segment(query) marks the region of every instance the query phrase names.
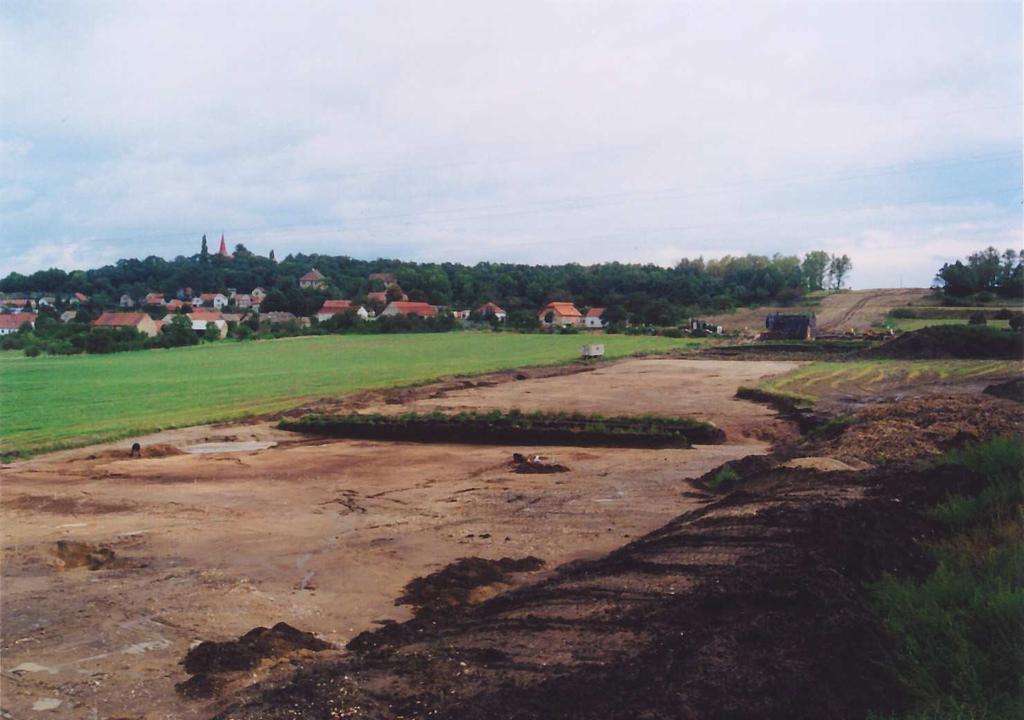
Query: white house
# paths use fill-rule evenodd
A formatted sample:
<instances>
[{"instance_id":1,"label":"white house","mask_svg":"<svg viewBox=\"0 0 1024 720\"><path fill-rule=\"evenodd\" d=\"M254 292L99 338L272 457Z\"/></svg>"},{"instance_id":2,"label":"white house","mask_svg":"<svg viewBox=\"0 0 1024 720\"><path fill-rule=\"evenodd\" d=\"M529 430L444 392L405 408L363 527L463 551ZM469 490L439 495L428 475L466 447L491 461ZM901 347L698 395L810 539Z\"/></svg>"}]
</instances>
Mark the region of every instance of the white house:
<instances>
[{"instance_id":1,"label":"white house","mask_svg":"<svg viewBox=\"0 0 1024 720\"><path fill-rule=\"evenodd\" d=\"M194 300L193 304L197 304L206 307L211 307L216 310L219 311L228 304L228 298L224 295L220 293L201 293L198 299L198 304Z\"/></svg>"},{"instance_id":2,"label":"white house","mask_svg":"<svg viewBox=\"0 0 1024 720\"><path fill-rule=\"evenodd\" d=\"M130 295L126 293L120 297L119 305L124 308L130 308L135 306L135 302Z\"/></svg>"},{"instance_id":3,"label":"white house","mask_svg":"<svg viewBox=\"0 0 1024 720\"><path fill-rule=\"evenodd\" d=\"M587 329L603 329L606 325L606 321L602 318L606 308L590 308L587 312L584 318L584 324Z\"/></svg>"},{"instance_id":4,"label":"white house","mask_svg":"<svg viewBox=\"0 0 1024 720\"><path fill-rule=\"evenodd\" d=\"M493 316L498 322L504 322L508 314L503 309L492 302L488 302L478 308L477 311L482 318L487 319Z\"/></svg>"},{"instance_id":5,"label":"white house","mask_svg":"<svg viewBox=\"0 0 1024 720\"><path fill-rule=\"evenodd\" d=\"M354 310L357 317L364 321L369 319L369 315L365 307L356 305L350 300L326 300L316 315L318 321L323 322L337 315Z\"/></svg>"}]
</instances>

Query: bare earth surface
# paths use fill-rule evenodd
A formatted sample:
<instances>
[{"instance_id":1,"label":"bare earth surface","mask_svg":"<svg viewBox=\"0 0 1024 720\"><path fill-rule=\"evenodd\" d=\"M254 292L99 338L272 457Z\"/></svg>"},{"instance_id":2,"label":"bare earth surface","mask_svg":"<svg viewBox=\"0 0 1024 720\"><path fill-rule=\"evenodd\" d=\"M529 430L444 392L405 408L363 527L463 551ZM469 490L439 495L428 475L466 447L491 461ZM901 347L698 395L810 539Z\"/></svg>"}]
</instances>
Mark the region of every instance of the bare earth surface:
<instances>
[{"instance_id":1,"label":"bare earth surface","mask_svg":"<svg viewBox=\"0 0 1024 720\"><path fill-rule=\"evenodd\" d=\"M683 450L544 448L542 454L571 468L562 475L516 475L506 465L511 453L532 448L313 440L273 430L267 423L174 431L143 439L144 458L126 459L123 444L60 453L5 467L2 478L2 708L10 717L97 718L193 718L210 716L211 705L180 698L172 687L187 677L179 663L193 642L235 638L255 626L286 622L340 646L379 620L407 620L410 611L393 604L407 582L469 555L488 558L538 556L552 569L570 560L598 557L695 506L687 481L726 461L767 450L766 439L792 432L765 407L732 399L737 387L796 367L798 363L637 359L607 364L592 371L522 380L506 377L483 386L440 384L419 389L400 405L379 394L370 409L501 408L584 410L612 414L650 413L686 415L713 421L727 432L728 444ZM96 570L63 566L54 553L59 540L83 541L114 550L115 560ZM202 454L178 454L202 443ZM255 450L250 442L278 444Z\"/></svg>"},{"instance_id":2,"label":"bare earth surface","mask_svg":"<svg viewBox=\"0 0 1024 720\"><path fill-rule=\"evenodd\" d=\"M822 299L820 305L810 309L815 312L819 333L842 333L850 330L863 331L882 321L892 309L919 302L930 295L930 290L923 288L903 288L899 289L871 289L846 292L830 295ZM802 308L786 307L763 307L751 309L740 309L735 312L711 316L705 319L721 325L727 330L742 330L746 328L759 332L763 329L766 314L773 312L803 312Z\"/></svg>"}]
</instances>

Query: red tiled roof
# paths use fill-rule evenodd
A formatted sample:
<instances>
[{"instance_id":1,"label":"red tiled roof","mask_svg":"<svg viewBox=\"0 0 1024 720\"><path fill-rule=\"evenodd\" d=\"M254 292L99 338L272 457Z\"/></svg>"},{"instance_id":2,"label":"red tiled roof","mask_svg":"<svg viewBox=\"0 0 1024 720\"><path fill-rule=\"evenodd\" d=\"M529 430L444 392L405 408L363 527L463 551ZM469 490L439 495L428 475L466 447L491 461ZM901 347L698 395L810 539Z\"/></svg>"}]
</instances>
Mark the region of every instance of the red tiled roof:
<instances>
[{"instance_id":1,"label":"red tiled roof","mask_svg":"<svg viewBox=\"0 0 1024 720\"><path fill-rule=\"evenodd\" d=\"M376 302L387 303L387 292L371 292L367 294L367 300L371 302Z\"/></svg>"},{"instance_id":2,"label":"red tiled roof","mask_svg":"<svg viewBox=\"0 0 1024 720\"><path fill-rule=\"evenodd\" d=\"M316 281L323 280L324 276L320 272L314 268L300 278L300 282L303 281Z\"/></svg>"},{"instance_id":3,"label":"red tiled roof","mask_svg":"<svg viewBox=\"0 0 1024 720\"><path fill-rule=\"evenodd\" d=\"M90 324L94 327L135 327L148 316L144 313L105 312Z\"/></svg>"},{"instance_id":4,"label":"red tiled roof","mask_svg":"<svg viewBox=\"0 0 1024 720\"><path fill-rule=\"evenodd\" d=\"M550 302L540 311L542 314L550 310L564 317L583 317L573 303L565 302Z\"/></svg>"},{"instance_id":5,"label":"red tiled roof","mask_svg":"<svg viewBox=\"0 0 1024 720\"><path fill-rule=\"evenodd\" d=\"M76 292L75 294L74 292L74 297L81 302L86 302L88 301L88 297L80 292Z\"/></svg>"},{"instance_id":6,"label":"red tiled roof","mask_svg":"<svg viewBox=\"0 0 1024 720\"><path fill-rule=\"evenodd\" d=\"M21 298L2 299L2 304L11 306L20 307L28 306L30 304L30 300Z\"/></svg>"},{"instance_id":7,"label":"red tiled roof","mask_svg":"<svg viewBox=\"0 0 1024 720\"><path fill-rule=\"evenodd\" d=\"M31 313L21 313L19 314L0 314L0 329L11 329L18 330L24 322L34 323L38 315Z\"/></svg>"},{"instance_id":8,"label":"red tiled roof","mask_svg":"<svg viewBox=\"0 0 1024 720\"><path fill-rule=\"evenodd\" d=\"M171 300L166 303L166 308L172 310L180 308L184 303L180 300L175 298Z\"/></svg>"},{"instance_id":9,"label":"red tiled roof","mask_svg":"<svg viewBox=\"0 0 1024 720\"><path fill-rule=\"evenodd\" d=\"M498 314L505 314L504 310L492 302L488 302L478 308L478 312L484 315L489 313Z\"/></svg>"},{"instance_id":10,"label":"red tiled roof","mask_svg":"<svg viewBox=\"0 0 1024 720\"><path fill-rule=\"evenodd\" d=\"M351 300L326 300L318 312L324 314L331 313L336 314L346 311L355 307Z\"/></svg>"},{"instance_id":11,"label":"red tiled roof","mask_svg":"<svg viewBox=\"0 0 1024 720\"><path fill-rule=\"evenodd\" d=\"M205 321L210 322L208 321L222 320L223 318L222 314L218 311L195 310L187 315L193 320Z\"/></svg>"},{"instance_id":12,"label":"red tiled roof","mask_svg":"<svg viewBox=\"0 0 1024 720\"><path fill-rule=\"evenodd\" d=\"M591 318L591 317L596 318L600 318L603 314L605 312L605 308L592 308L587 312L586 317Z\"/></svg>"},{"instance_id":13,"label":"red tiled roof","mask_svg":"<svg viewBox=\"0 0 1024 720\"><path fill-rule=\"evenodd\" d=\"M390 308L394 307L400 314L408 314L417 315L421 317L435 317L438 313L438 308L427 303L419 302L393 301L386 307Z\"/></svg>"},{"instance_id":14,"label":"red tiled roof","mask_svg":"<svg viewBox=\"0 0 1024 720\"><path fill-rule=\"evenodd\" d=\"M210 300L211 301L218 295L223 295L220 293L214 293L211 292L207 293L201 293L200 298L204 301Z\"/></svg>"},{"instance_id":15,"label":"red tiled roof","mask_svg":"<svg viewBox=\"0 0 1024 720\"><path fill-rule=\"evenodd\" d=\"M162 304L164 301L164 295L161 293L148 293L145 298L145 304Z\"/></svg>"}]
</instances>

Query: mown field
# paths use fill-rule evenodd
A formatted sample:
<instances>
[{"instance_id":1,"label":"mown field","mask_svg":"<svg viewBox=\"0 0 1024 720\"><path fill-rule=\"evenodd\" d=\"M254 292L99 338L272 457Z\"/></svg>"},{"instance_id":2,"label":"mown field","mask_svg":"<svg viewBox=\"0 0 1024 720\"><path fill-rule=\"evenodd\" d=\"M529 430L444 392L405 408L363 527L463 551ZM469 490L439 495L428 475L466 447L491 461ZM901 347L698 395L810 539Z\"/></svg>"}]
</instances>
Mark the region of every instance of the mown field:
<instances>
[{"instance_id":1,"label":"mown field","mask_svg":"<svg viewBox=\"0 0 1024 720\"><path fill-rule=\"evenodd\" d=\"M23 455L132 436L169 428L221 421L289 408L311 399L366 389L415 384L454 374L479 373L529 365L556 364L578 358L581 345L590 341L586 335L536 335L463 333L366 336L320 336L257 342L209 344L194 347L103 355L28 358L19 353L0 353L0 455ZM608 357L697 346L700 340L614 335L601 337Z\"/></svg>"},{"instance_id":2,"label":"mown field","mask_svg":"<svg viewBox=\"0 0 1024 720\"><path fill-rule=\"evenodd\" d=\"M888 317L884 323L884 327L907 332L938 325L967 325L969 321L965 318L900 318ZM1009 329L1009 320L989 319L986 326L1001 329Z\"/></svg>"},{"instance_id":3,"label":"mown field","mask_svg":"<svg viewBox=\"0 0 1024 720\"><path fill-rule=\"evenodd\" d=\"M1004 378L1021 372L1022 362L1002 360L862 360L851 362L815 362L792 371L769 379L760 385L761 389L812 400L843 395L864 396L921 383L930 383Z\"/></svg>"}]
</instances>

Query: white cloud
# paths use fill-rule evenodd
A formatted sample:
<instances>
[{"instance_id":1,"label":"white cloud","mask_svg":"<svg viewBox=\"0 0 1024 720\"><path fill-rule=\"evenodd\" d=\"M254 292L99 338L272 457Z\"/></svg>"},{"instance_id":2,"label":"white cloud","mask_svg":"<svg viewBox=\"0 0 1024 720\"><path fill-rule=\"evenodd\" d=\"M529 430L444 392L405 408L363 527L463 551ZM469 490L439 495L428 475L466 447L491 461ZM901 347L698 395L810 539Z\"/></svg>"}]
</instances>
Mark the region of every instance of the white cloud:
<instances>
[{"instance_id":1,"label":"white cloud","mask_svg":"<svg viewBox=\"0 0 1024 720\"><path fill-rule=\"evenodd\" d=\"M258 249L314 250L433 259L551 261L640 260L671 264L679 255L801 251L827 242L854 247L855 283L882 282L887 271L919 277L922 254L900 248L941 241L961 247L988 237L1018 242L1020 217L1009 194L985 196L987 190L1020 184L1020 148L1021 41L1020 6L979 4L713 3L530 2L509 4L392 2L271 4L186 2L28 5L0 8L0 119L0 252L28 260L27 248L93 239L123 255L191 253L200 234L224 231ZM956 164L914 170L914 163L991 157L984 178ZM983 202L915 203L899 216L900 198L960 198L974 190Z\"/></svg>"}]
</instances>

